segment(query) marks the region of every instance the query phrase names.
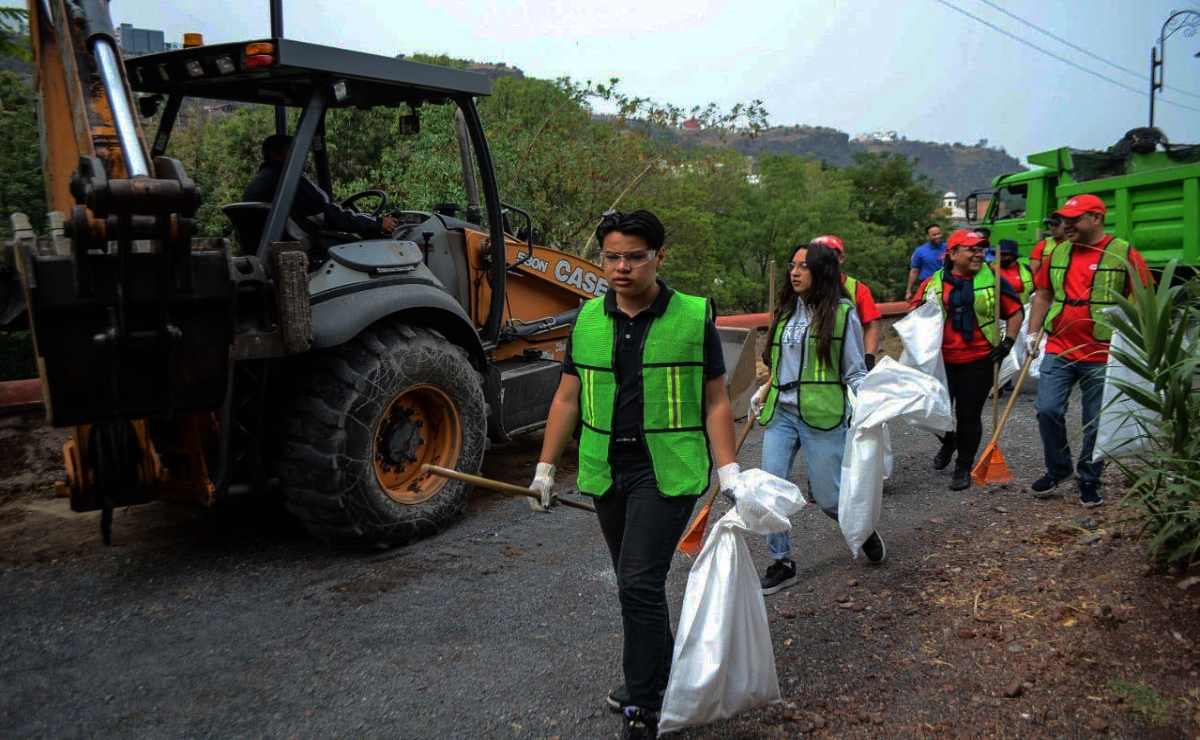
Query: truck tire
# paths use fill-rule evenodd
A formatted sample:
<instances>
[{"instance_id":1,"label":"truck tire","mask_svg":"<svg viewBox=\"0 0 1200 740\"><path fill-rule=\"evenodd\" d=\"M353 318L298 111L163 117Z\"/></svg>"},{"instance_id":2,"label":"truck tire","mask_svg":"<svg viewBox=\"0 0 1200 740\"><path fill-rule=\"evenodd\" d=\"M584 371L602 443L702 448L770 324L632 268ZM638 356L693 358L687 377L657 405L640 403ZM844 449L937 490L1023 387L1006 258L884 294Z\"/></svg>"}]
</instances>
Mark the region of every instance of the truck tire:
<instances>
[{"instance_id":1,"label":"truck tire","mask_svg":"<svg viewBox=\"0 0 1200 740\"><path fill-rule=\"evenodd\" d=\"M285 411L278 472L288 510L300 519L310 533L333 544L357 546L393 546L434 534L459 516L465 509L469 484L420 473L420 464L429 463L476 474L479 469L485 445L486 413L480 378L464 351L434 330L384 321L369 328L348 343L312 357L301 374L294 394Z\"/></svg>"}]
</instances>

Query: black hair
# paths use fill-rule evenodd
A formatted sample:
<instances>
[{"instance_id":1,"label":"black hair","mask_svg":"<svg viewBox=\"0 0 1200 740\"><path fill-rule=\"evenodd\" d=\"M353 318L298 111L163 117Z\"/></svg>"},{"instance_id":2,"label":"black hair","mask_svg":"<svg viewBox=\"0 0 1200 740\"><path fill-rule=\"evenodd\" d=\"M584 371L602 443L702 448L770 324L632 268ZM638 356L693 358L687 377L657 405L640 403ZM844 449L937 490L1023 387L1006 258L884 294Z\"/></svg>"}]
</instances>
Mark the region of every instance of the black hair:
<instances>
[{"instance_id":1,"label":"black hair","mask_svg":"<svg viewBox=\"0 0 1200 740\"><path fill-rule=\"evenodd\" d=\"M605 237L611 233L618 232L627 236L633 236L641 238L651 250L660 250L665 242L665 229L660 219L648 210L638 210L627 213L615 211L606 212L599 223L595 233L598 244L602 249Z\"/></svg>"},{"instance_id":2,"label":"black hair","mask_svg":"<svg viewBox=\"0 0 1200 740\"><path fill-rule=\"evenodd\" d=\"M840 264L838 260L837 251L819 242L812 242L807 244L802 243L794 247L791 252L792 260L800 249L807 249L805 262L811 274L811 287L804 299L811 315L812 326L818 337L818 356L828 366L832 367L836 361L832 356L832 343L836 319L836 308L843 295ZM798 295L792 286L790 279L785 279L781 288L768 337L774 337L776 327L781 322L787 321L792 315ZM764 354L769 357L770 344Z\"/></svg>"},{"instance_id":3,"label":"black hair","mask_svg":"<svg viewBox=\"0 0 1200 740\"><path fill-rule=\"evenodd\" d=\"M935 227L941 229L941 225L937 223L928 223L924 228L924 232L928 235L929 230Z\"/></svg>"},{"instance_id":4,"label":"black hair","mask_svg":"<svg viewBox=\"0 0 1200 740\"><path fill-rule=\"evenodd\" d=\"M276 133L269 136L264 139L261 146L261 151L263 162L270 162L275 158L271 155L277 154L286 155L292 141L292 137L287 134L280 134Z\"/></svg>"}]
</instances>

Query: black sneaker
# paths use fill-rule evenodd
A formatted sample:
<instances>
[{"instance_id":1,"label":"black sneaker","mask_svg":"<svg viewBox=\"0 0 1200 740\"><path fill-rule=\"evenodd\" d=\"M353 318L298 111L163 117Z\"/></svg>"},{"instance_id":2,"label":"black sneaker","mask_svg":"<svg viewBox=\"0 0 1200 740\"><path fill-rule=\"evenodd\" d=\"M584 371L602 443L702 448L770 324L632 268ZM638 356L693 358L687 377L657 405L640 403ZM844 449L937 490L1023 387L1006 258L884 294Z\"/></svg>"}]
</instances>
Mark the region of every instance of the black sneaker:
<instances>
[{"instance_id":1,"label":"black sneaker","mask_svg":"<svg viewBox=\"0 0 1200 740\"><path fill-rule=\"evenodd\" d=\"M953 458L956 446L956 441L954 436L951 432L943 439L942 446L933 459L933 468L936 470L941 470L947 467Z\"/></svg>"},{"instance_id":2,"label":"black sneaker","mask_svg":"<svg viewBox=\"0 0 1200 740\"><path fill-rule=\"evenodd\" d=\"M1068 474L1065 478L1056 478L1048 472L1031 485L1035 498L1044 499L1060 496L1062 494L1056 491L1057 486L1071 479L1072 475Z\"/></svg>"},{"instance_id":3,"label":"black sneaker","mask_svg":"<svg viewBox=\"0 0 1200 740\"><path fill-rule=\"evenodd\" d=\"M1079 489L1079 498L1081 505L1087 508L1094 508L1104 504L1104 499L1099 490L1099 484L1095 482L1084 482L1080 481L1078 485Z\"/></svg>"},{"instance_id":4,"label":"black sneaker","mask_svg":"<svg viewBox=\"0 0 1200 740\"><path fill-rule=\"evenodd\" d=\"M623 709L623 725L622 740L654 740L657 736L658 714L654 712L635 706L628 706Z\"/></svg>"},{"instance_id":5,"label":"black sneaker","mask_svg":"<svg viewBox=\"0 0 1200 740\"><path fill-rule=\"evenodd\" d=\"M629 706L631 702L629 693L626 685L622 684L609 692L605 701L610 710L615 713L620 713L625 706Z\"/></svg>"},{"instance_id":6,"label":"black sneaker","mask_svg":"<svg viewBox=\"0 0 1200 740\"><path fill-rule=\"evenodd\" d=\"M876 531L865 541L862 547L863 552L869 563L876 564L883 562L886 559L887 551L885 543Z\"/></svg>"},{"instance_id":7,"label":"black sneaker","mask_svg":"<svg viewBox=\"0 0 1200 740\"><path fill-rule=\"evenodd\" d=\"M956 491L965 490L971 486L971 474L969 469L960 468L956 468L953 474L952 480L949 486L950 490Z\"/></svg>"},{"instance_id":8,"label":"black sneaker","mask_svg":"<svg viewBox=\"0 0 1200 740\"><path fill-rule=\"evenodd\" d=\"M795 566L794 562L788 558L775 561L767 570L761 581L762 590L764 595L770 595L793 585L797 582Z\"/></svg>"}]
</instances>

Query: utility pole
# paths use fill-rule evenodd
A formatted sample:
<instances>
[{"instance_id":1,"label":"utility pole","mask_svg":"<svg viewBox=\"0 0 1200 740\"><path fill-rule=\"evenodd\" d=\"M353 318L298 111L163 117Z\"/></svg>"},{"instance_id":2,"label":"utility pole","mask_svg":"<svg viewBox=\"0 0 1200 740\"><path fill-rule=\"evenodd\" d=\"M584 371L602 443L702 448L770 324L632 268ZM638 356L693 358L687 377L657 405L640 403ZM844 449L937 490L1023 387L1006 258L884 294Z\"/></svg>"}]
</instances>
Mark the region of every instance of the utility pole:
<instances>
[{"instance_id":1,"label":"utility pole","mask_svg":"<svg viewBox=\"0 0 1200 740\"><path fill-rule=\"evenodd\" d=\"M1200 11L1192 10L1174 11L1164 22L1161 28L1157 48L1152 46L1150 78L1149 126L1154 127L1155 107L1155 92L1161 92L1164 88L1163 82L1165 55L1165 43L1167 38L1182 30L1187 37L1194 36L1200 28ZM1200 52L1196 56L1200 57Z\"/></svg>"},{"instance_id":2,"label":"utility pole","mask_svg":"<svg viewBox=\"0 0 1200 740\"><path fill-rule=\"evenodd\" d=\"M284 35L282 0L270 0L270 17L271 37L276 40L282 39ZM275 108L275 129L277 134L286 134L287 124L286 108L278 104Z\"/></svg>"}]
</instances>

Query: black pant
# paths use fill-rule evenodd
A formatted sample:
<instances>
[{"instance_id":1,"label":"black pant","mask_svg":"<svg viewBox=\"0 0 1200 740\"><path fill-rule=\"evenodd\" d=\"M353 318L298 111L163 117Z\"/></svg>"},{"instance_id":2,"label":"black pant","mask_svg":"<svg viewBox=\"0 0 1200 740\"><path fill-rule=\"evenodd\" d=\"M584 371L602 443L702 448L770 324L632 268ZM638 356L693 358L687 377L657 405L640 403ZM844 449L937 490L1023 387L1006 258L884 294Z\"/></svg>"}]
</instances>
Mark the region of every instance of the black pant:
<instances>
[{"instance_id":1,"label":"black pant","mask_svg":"<svg viewBox=\"0 0 1200 740\"><path fill-rule=\"evenodd\" d=\"M948 434L945 444L955 444L957 452L956 468L971 469L982 438L982 411L993 384L993 363L988 357L970 363L945 365L947 376L949 396L955 407L956 431Z\"/></svg>"},{"instance_id":2,"label":"black pant","mask_svg":"<svg viewBox=\"0 0 1200 740\"><path fill-rule=\"evenodd\" d=\"M599 522L610 552L618 584L624 636L623 663L626 684L632 704L656 711L660 709L669 675L674 645L666 596L666 580L675 548L689 520L696 498L692 496L666 497L660 494L650 462L644 459L613 461L614 484L606 494L594 500Z\"/></svg>"}]
</instances>

